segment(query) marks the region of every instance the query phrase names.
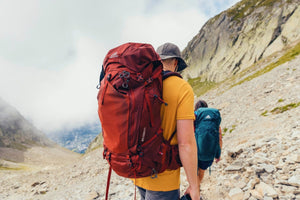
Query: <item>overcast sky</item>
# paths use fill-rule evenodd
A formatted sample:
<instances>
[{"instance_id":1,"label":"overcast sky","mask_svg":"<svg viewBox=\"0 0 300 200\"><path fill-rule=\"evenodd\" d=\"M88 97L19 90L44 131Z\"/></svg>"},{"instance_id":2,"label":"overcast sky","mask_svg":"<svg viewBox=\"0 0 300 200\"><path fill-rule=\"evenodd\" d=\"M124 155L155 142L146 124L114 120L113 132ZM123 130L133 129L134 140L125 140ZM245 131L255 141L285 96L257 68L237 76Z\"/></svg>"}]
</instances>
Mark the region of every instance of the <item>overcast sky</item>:
<instances>
[{"instance_id":1,"label":"overcast sky","mask_svg":"<svg viewBox=\"0 0 300 200\"><path fill-rule=\"evenodd\" d=\"M108 50L125 42L140 42L152 44L155 49L160 45L166 42L172 42L176 44L183 50L187 44L199 31L205 22L210 18L234 5L239 0L109 0L0 0L0 97L19 110L22 115L28 119L38 128L47 133L64 128L73 128L98 121L96 96L98 91L96 88L103 59Z\"/></svg>"}]
</instances>

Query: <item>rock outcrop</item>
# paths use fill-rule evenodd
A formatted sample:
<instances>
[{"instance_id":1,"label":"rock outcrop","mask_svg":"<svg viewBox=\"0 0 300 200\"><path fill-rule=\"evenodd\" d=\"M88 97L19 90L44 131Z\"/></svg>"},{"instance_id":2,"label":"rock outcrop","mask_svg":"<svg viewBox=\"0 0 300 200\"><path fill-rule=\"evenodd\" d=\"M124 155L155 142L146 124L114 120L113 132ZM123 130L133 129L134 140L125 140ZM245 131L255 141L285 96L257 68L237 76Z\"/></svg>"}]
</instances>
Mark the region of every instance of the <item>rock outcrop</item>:
<instances>
[{"instance_id":1,"label":"rock outcrop","mask_svg":"<svg viewBox=\"0 0 300 200\"><path fill-rule=\"evenodd\" d=\"M94 139L89 145L86 151L84 152L87 153L88 153L100 147L102 147L103 140L102 133L101 133L94 138Z\"/></svg>"},{"instance_id":2,"label":"rock outcrop","mask_svg":"<svg viewBox=\"0 0 300 200\"><path fill-rule=\"evenodd\" d=\"M8 148L16 150L24 151L29 147L35 145L39 145L50 146L55 143L48 139L45 134L40 131L36 128L29 122L13 107L0 98L0 148ZM3 156L0 150L0 159Z\"/></svg>"},{"instance_id":3,"label":"rock outcrop","mask_svg":"<svg viewBox=\"0 0 300 200\"><path fill-rule=\"evenodd\" d=\"M243 0L231 8L211 19L203 26L198 34L191 40L183 51L183 55L189 66L184 72L183 75L186 79L200 77L202 81L206 81L219 82L239 72L260 60L269 56L278 51L282 51L284 48L294 44L294 42L300 40L300 9L298 0Z\"/></svg>"}]
</instances>

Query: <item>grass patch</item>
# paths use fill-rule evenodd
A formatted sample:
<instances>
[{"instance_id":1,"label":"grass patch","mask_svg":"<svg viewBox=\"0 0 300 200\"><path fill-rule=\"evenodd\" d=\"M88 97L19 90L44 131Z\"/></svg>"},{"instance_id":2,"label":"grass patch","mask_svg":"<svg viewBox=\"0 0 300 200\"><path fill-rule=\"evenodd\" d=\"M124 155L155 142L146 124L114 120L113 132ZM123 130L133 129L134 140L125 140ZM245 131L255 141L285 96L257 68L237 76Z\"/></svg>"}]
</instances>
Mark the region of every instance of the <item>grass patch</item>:
<instances>
[{"instance_id":1,"label":"grass patch","mask_svg":"<svg viewBox=\"0 0 300 200\"><path fill-rule=\"evenodd\" d=\"M29 168L25 166L12 167L8 167L0 166L0 170L8 170L15 171L28 170Z\"/></svg>"},{"instance_id":2,"label":"grass patch","mask_svg":"<svg viewBox=\"0 0 300 200\"><path fill-rule=\"evenodd\" d=\"M222 133L222 137L223 135L224 137L227 132L232 133L235 129L237 126L238 125L232 125L230 128L224 127Z\"/></svg>"},{"instance_id":3,"label":"grass patch","mask_svg":"<svg viewBox=\"0 0 300 200\"><path fill-rule=\"evenodd\" d=\"M278 107L277 107L271 110L270 113L275 114L279 114L284 112L298 107L299 105L300 107L300 102L296 103L291 103L284 106ZM270 112L266 110L266 112L265 110L262 114L261 112L261 116L268 116L266 115Z\"/></svg>"},{"instance_id":4,"label":"grass patch","mask_svg":"<svg viewBox=\"0 0 300 200\"><path fill-rule=\"evenodd\" d=\"M225 133L229 130L228 129L226 126L223 130L224 134Z\"/></svg>"},{"instance_id":5,"label":"grass patch","mask_svg":"<svg viewBox=\"0 0 300 200\"><path fill-rule=\"evenodd\" d=\"M234 19L232 20L239 21L247 15L246 13L251 13L252 9L253 10L256 3L256 0L244 0L236 4L236 6L228 11L228 15ZM251 11L249 11L250 9Z\"/></svg>"},{"instance_id":6,"label":"grass patch","mask_svg":"<svg viewBox=\"0 0 300 200\"><path fill-rule=\"evenodd\" d=\"M230 128L229 133L231 133L235 130L236 126L237 125L232 125L231 130Z\"/></svg>"},{"instance_id":7,"label":"grass patch","mask_svg":"<svg viewBox=\"0 0 300 200\"><path fill-rule=\"evenodd\" d=\"M219 84L216 83L211 81L201 81L201 78L199 77L195 78L188 79L188 83L191 85L196 96L198 97L204 94L208 91L215 87L215 86Z\"/></svg>"},{"instance_id":8,"label":"grass patch","mask_svg":"<svg viewBox=\"0 0 300 200\"><path fill-rule=\"evenodd\" d=\"M293 103L285 105L286 106L277 107L270 111L271 113L276 114L282 113L286 111L290 110L299 106L300 104L300 102L296 103Z\"/></svg>"},{"instance_id":9,"label":"grass patch","mask_svg":"<svg viewBox=\"0 0 300 200\"><path fill-rule=\"evenodd\" d=\"M267 110L262 113L261 112L261 116L267 116L268 112Z\"/></svg>"},{"instance_id":10,"label":"grass patch","mask_svg":"<svg viewBox=\"0 0 300 200\"><path fill-rule=\"evenodd\" d=\"M256 9L263 6L267 8L271 8L277 2L282 2L278 0L259 0L261 1L253 0L243 0L236 4L236 6L231 9L228 10L228 14L230 18L231 16L233 20L236 21L240 22L243 18L249 15Z\"/></svg>"},{"instance_id":11,"label":"grass patch","mask_svg":"<svg viewBox=\"0 0 300 200\"><path fill-rule=\"evenodd\" d=\"M285 54L275 62L268 65L264 68L258 71L242 80L237 83L232 85L231 88L235 86L239 85L245 82L249 81L266 73L283 64L289 61L294 59L296 56L300 54L300 41L295 47L291 49Z\"/></svg>"},{"instance_id":12,"label":"grass patch","mask_svg":"<svg viewBox=\"0 0 300 200\"><path fill-rule=\"evenodd\" d=\"M270 57L257 61L259 62L255 63L234 76L229 77L224 80L220 82L211 82L207 81L201 82L201 78L200 77L188 79L189 84L191 85L193 89L196 96L198 97L204 94L210 90L222 86L223 90L218 94L221 94L230 89L245 82L249 81L262 75L287 62L293 60L297 56L300 54L300 42L292 48L288 50L285 51L287 52L276 61L266 66L262 69L260 69L255 72L256 69L258 65L265 62L265 59L267 59ZM248 76L247 75L251 73L254 73ZM241 79L240 82L236 80ZM293 69L294 72L297 69ZM246 78L241 78L244 77Z\"/></svg>"},{"instance_id":13,"label":"grass patch","mask_svg":"<svg viewBox=\"0 0 300 200\"><path fill-rule=\"evenodd\" d=\"M17 168L3 167L0 166L0 170L22 170L22 168L21 167Z\"/></svg>"}]
</instances>

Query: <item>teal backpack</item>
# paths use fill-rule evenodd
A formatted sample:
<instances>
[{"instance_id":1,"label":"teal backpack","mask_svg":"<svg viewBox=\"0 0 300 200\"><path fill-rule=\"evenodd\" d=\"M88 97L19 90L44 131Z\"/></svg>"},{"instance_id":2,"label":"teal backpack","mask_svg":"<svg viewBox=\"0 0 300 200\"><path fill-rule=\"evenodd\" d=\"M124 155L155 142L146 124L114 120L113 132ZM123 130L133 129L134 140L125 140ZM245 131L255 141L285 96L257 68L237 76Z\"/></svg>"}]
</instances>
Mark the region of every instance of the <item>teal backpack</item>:
<instances>
[{"instance_id":1,"label":"teal backpack","mask_svg":"<svg viewBox=\"0 0 300 200\"><path fill-rule=\"evenodd\" d=\"M198 150L198 160L205 161L210 161L215 159L213 158L219 158L221 154L221 149L219 143L219 128L221 121L221 116L219 110L212 108L206 108L201 107L195 111L195 114L196 118L194 122L195 128L195 134Z\"/></svg>"}]
</instances>

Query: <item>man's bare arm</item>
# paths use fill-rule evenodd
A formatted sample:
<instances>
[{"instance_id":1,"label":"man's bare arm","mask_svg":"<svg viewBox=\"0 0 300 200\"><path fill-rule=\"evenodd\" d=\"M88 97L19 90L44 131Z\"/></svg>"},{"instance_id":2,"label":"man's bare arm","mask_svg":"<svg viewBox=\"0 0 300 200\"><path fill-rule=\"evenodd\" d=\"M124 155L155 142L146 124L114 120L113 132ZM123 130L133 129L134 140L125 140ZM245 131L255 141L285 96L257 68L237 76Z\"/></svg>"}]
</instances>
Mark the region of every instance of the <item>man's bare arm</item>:
<instances>
[{"instance_id":1,"label":"man's bare arm","mask_svg":"<svg viewBox=\"0 0 300 200\"><path fill-rule=\"evenodd\" d=\"M200 192L197 183L197 168L198 170L197 161L197 149L196 142L194 134L193 120L177 120L177 137L178 141L180 158L187 177L187 179L189 183L189 187L186 193L189 193L193 200L199 200L200 198Z\"/></svg>"}]
</instances>

